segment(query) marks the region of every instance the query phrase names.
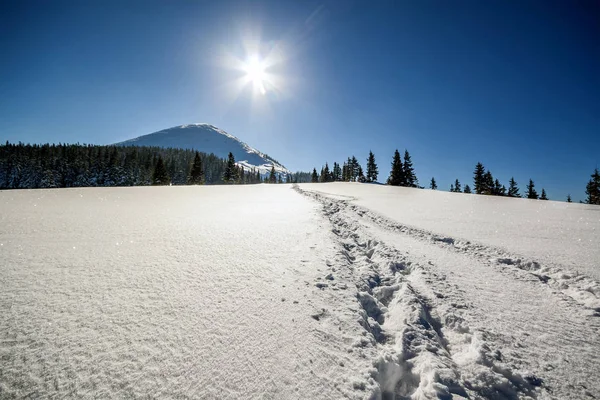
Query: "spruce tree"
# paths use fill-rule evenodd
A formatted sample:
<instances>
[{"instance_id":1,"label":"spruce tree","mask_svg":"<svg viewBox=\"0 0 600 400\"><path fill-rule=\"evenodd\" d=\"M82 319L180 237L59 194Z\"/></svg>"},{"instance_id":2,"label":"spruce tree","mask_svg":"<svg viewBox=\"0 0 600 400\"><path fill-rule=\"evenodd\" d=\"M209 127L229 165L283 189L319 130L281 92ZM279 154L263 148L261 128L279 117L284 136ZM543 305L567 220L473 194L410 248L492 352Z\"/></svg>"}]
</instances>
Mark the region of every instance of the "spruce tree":
<instances>
[{"instance_id":1,"label":"spruce tree","mask_svg":"<svg viewBox=\"0 0 600 400\"><path fill-rule=\"evenodd\" d=\"M455 192L454 186L455 185L451 184L449 192L450 191L451 192Z\"/></svg>"},{"instance_id":2,"label":"spruce tree","mask_svg":"<svg viewBox=\"0 0 600 400\"><path fill-rule=\"evenodd\" d=\"M368 181L367 180L364 174L361 166L359 165L358 164L357 171L357 178L358 182L364 183Z\"/></svg>"},{"instance_id":3,"label":"spruce tree","mask_svg":"<svg viewBox=\"0 0 600 400\"><path fill-rule=\"evenodd\" d=\"M260 173L261 172L257 170L256 175L256 179L255 177L256 183L262 183L262 179Z\"/></svg>"},{"instance_id":4,"label":"spruce tree","mask_svg":"<svg viewBox=\"0 0 600 400\"><path fill-rule=\"evenodd\" d=\"M404 177L404 170L399 151L396 149L395 154L394 152L393 160L391 164L391 170L390 175L388 179L388 184L394 186L399 186L404 185L405 180Z\"/></svg>"},{"instance_id":5,"label":"spruce tree","mask_svg":"<svg viewBox=\"0 0 600 400\"><path fill-rule=\"evenodd\" d=\"M462 193L471 194L472 192L470 187L467 183L467 185L465 185L464 190L464 192Z\"/></svg>"},{"instance_id":6,"label":"spruce tree","mask_svg":"<svg viewBox=\"0 0 600 400\"><path fill-rule=\"evenodd\" d=\"M516 181L515 182L514 177L511 177L510 182L509 180L508 197L521 197L519 193L519 189L518 189Z\"/></svg>"},{"instance_id":7,"label":"spruce tree","mask_svg":"<svg viewBox=\"0 0 600 400\"><path fill-rule=\"evenodd\" d=\"M454 191L458 193L461 193L462 191L461 185L458 179L456 179L454 185Z\"/></svg>"},{"instance_id":8,"label":"spruce tree","mask_svg":"<svg viewBox=\"0 0 600 400\"><path fill-rule=\"evenodd\" d=\"M476 194L483 194L485 189L485 181L484 177L485 173L485 169L482 163L478 162L475 169L474 174L474 189Z\"/></svg>"},{"instance_id":9,"label":"spruce tree","mask_svg":"<svg viewBox=\"0 0 600 400\"><path fill-rule=\"evenodd\" d=\"M273 184L277 182L277 177L275 171L274 165L272 165L272 167L270 171L269 178L269 183L271 183Z\"/></svg>"},{"instance_id":10,"label":"spruce tree","mask_svg":"<svg viewBox=\"0 0 600 400\"><path fill-rule=\"evenodd\" d=\"M540 200L548 200L546 193L544 188L542 188L541 197L540 195Z\"/></svg>"},{"instance_id":11,"label":"spruce tree","mask_svg":"<svg viewBox=\"0 0 600 400\"><path fill-rule=\"evenodd\" d=\"M418 180L415 174L413 166L409 152L405 149L404 158L404 163L403 167L404 175L405 186L410 187L417 187Z\"/></svg>"},{"instance_id":12,"label":"spruce tree","mask_svg":"<svg viewBox=\"0 0 600 400\"><path fill-rule=\"evenodd\" d=\"M162 156L159 155L152 177L152 185L167 185L171 182L165 165Z\"/></svg>"},{"instance_id":13,"label":"spruce tree","mask_svg":"<svg viewBox=\"0 0 600 400\"><path fill-rule=\"evenodd\" d=\"M353 181L357 181L359 176L359 165L358 161L355 156L352 156L349 163L351 166L350 171L351 169L351 180Z\"/></svg>"},{"instance_id":14,"label":"spruce tree","mask_svg":"<svg viewBox=\"0 0 600 400\"><path fill-rule=\"evenodd\" d=\"M337 162L334 162L333 171L332 170L333 176L333 181L338 181L342 180L342 172L340 166Z\"/></svg>"},{"instance_id":15,"label":"spruce tree","mask_svg":"<svg viewBox=\"0 0 600 400\"><path fill-rule=\"evenodd\" d=\"M327 161L322 171L321 180L321 182L329 182L331 177L330 171L329 168Z\"/></svg>"},{"instance_id":16,"label":"spruce tree","mask_svg":"<svg viewBox=\"0 0 600 400\"><path fill-rule=\"evenodd\" d=\"M316 168L313 168L313 171L311 177L311 182L314 183L318 183L319 179L318 175L317 174Z\"/></svg>"},{"instance_id":17,"label":"spruce tree","mask_svg":"<svg viewBox=\"0 0 600 400\"><path fill-rule=\"evenodd\" d=\"M484 176L484 182L483 193L488 195L495 194L495 184L493 176L491 172L492 171L487 170Z\"/></svg>"},{"instance_id":18,"label":"spruce tree","mask_svg":"<svg viewBox=\"0 0 600 400\"><path fill-rule=\"evenodd\" d=\"M374 154L370 150L369 155L369 156L367 160L367 170L366 181L369 182L375 182L377 181L378 173L378 169L375 160Z\"/></svg>"},{"instance_id":19,"label":"spruce tree","mask_svg":"<svg viewBox=\"0 0 600 400\"><path fill-rule=\"evenodd\" d=\"M437 190L437 185L435 180L433 176L431 179L430 185L430 189L435 190Z\"/></svg>"},{"instance_id":20,"label":"spruce tree","mask_svg":"<svg viewBox=\"0 0 600 400\"><path fill-rule=\"evenodd\" d=\"M277 183L280 184L282 184L283 183L281 175L279 174L277 179Z\"/></svg>"},{"instance_id":21,"label":"spruce tree","mask_svg":"<svg viewBox=\"0 0 600 400\"><path fill-rule=\"evenodd\" d=\"M492 194L498 196L502 196L505 194L506 190L504 186L502 185L498 179L495 179L493 187Z\"/></svg>"},{"instance_id":22,"label":"spruce tree","mask_svg":"<svg viewBox=\"0 0 600 400\"><path fill-rule=\"evenodd\" d=\"M586 190L585 192L587 196L586 203L591 204L600 205L600 173L597 167L586 185Z\"/></svg>"},{"instance_id":23,"label":"spruce tree","mask_svg":"<svg viewBox=\"0 0 600 400\"><path fill-rule=\"evenodd\" d=\"M237 179L237 168L235 164L235 159L232 153L230 152L229 152L225 171L223 175L223 181L227 183L235 183Z\"/></svg>"},{"instance_id":24,"label":"spruce tree","mask_svg":"<svg viewBox=\"0 0 600 400\"><path fill-rule=\"evenodd\" d=\"M568 194L567 198L567 202L569 203L573 202L572 201L570 194Z\"/></svg>"},{"instance_id":25,"label":"spruce tree","mask_svg":"<svg viewBox=\"0 0 600 400\"><path fill-rule=\"evenodd\" d=\"M530 178L529 183L527 186L527 190L526 197L529 199L538 199L538 195L535 189L535 187L534 183Z\"/></svg>"}]
</instances>

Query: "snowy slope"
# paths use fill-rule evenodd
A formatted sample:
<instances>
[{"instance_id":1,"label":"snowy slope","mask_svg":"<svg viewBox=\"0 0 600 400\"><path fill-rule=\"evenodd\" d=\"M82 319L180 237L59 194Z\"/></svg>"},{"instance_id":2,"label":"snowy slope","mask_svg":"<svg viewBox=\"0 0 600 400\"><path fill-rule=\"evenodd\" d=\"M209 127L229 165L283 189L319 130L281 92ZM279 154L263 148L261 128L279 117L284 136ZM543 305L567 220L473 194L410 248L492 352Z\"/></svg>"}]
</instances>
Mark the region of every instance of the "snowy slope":
<instances>
[{"instance_id":1,"label":"snowy slope","mask_svg":"<svg viewBox=\"0 0 600 400\"><path fill-rule=\"evenodd\" d=\"M266 155L251 147L234 136L209 124L189 124L163 130L118 143L116 145L133 146L151 146L193 149L207 153L213 153L219 157L226 158L229 152L232 152L238 164L248 169L257 168L263 175L271 171L271 165L275 167L276 172L284 174L289 172L285 167Z\"/></svg>"},{"instance_id":2,"label":"snowy slope","mask_svg":"<svg viewBox=\"0 0 600 400\"><path fill-rule=\"evenodd\" d=\"M333 184L106 188L0 191L0 397L152 398L297 399L572 399L591 398L600 392L600 291L593 275L599 212L590 207L569 207L562 218L551 204L513 200L513 206L496 199L409 189L345 183ZM574 253L559 232L567 231L583 242ZM569 254L573 264L563 264L554 252ZM471 214L470 229L462 220ZM530 230L516 228L529 221Z\"/></svg>"}]
</instances>

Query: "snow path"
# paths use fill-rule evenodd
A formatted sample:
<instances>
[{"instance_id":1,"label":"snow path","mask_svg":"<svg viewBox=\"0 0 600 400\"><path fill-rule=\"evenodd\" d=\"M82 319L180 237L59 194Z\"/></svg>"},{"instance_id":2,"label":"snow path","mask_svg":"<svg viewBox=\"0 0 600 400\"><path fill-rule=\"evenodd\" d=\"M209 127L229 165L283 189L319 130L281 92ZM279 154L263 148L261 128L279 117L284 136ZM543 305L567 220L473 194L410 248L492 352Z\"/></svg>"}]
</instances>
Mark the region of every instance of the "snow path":
<instances>
[{"instance_id":1,"label":"snow path","mask_svg":"<svg viewBox=\"0 0 600 400\"><path fill-rule=\"evenodd\" d=\"M362 271L357 274L363 282L363 292L359 295L369 319L366 327L379 344L378 379L384 398L431 398L447 396L451 393L476 398L591 398L600 391L600 385L591 377L600 375L600 322L580 304L529 272L487 258L491 249L469 243L468 249L455 250L455 241L412 228L407 229L349 201L350 196L321 194L311 191L304 193L323 203L324 213L329 216L350 264Z\"/></svg>"},{"instance_id":2,"label":"snow path","mask_svg":"<svg viewBox=\"0 0 600 400\"><path fill-rule=\"evenodd\" d=\"M366 398L365 374L372 362L350 346L366 334L356 319L357 298L339 294L335 285L326 292L313 285L326 277L326 259L335 257L327 226L313 202L295 193L288 185L218 187L101 188L54 190L0 191L0 398L83 398L100 397L109 398L306 399Z\"/></svg>"}]
</instances>

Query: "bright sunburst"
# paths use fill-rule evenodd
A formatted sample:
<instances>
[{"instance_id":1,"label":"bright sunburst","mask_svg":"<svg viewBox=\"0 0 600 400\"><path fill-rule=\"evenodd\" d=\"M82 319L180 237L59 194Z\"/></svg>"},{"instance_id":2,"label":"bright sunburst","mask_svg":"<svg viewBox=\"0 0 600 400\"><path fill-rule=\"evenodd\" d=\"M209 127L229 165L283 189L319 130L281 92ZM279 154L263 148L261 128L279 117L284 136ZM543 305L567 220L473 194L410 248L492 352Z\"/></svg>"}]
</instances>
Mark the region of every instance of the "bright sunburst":
<instances>
[{"instance_id":1,"label":"bright sunburst","mask_svg":"<svg viewBox=\"0 0 600 400\"><path fill-rule=\"evenodd\" d=\"M267 77L265 70L265 65L257 56L253 56L248 59L244 66L244 69L248 80L253 83L254 89L258 91L264 95L266 92L265 86Z\"/></svg>"}]
</instances>

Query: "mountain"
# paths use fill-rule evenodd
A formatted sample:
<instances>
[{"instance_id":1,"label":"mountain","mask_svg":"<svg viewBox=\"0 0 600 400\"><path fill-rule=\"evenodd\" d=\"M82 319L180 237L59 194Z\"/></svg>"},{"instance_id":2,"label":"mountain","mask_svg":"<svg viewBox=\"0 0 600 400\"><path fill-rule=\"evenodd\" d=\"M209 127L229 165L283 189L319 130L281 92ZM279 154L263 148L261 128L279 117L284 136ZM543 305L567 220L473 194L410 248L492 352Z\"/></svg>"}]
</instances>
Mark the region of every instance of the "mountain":
<instances>
[{"instance_id":1,"label":"mountain","mask_svg":"<svg viewBox=\"0 0 600 400\"><path fill-rule=\"evenodd\" d=\"M212 153L223 158L227 158L229 152L233 153L237 164L248 169L257 168L263 175L270 172L271 166L275 167L276 172L284 174L290 173L284 166L269 156L248 145L236 137L210 124L198 123L178 126L156 132L118 143L115 145L128 146L151 146L193 149L207 153Z\"/></svg>"}]
</instances>

